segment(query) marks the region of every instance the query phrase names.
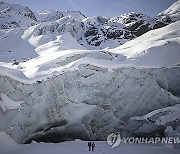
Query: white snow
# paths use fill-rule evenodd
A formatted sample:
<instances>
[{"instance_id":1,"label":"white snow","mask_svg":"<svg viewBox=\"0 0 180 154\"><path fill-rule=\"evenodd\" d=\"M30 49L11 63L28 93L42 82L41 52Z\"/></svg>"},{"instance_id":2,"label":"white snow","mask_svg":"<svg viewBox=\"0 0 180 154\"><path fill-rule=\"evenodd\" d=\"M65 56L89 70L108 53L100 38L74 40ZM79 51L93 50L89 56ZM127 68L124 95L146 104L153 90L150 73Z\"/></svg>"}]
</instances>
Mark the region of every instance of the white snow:
<instances>
[{"instance_id":1,"label":"white snow","mask_svg":"<svg viewBox=\"0 0 180 154\"><path fill-rule=\"evenodd\" d=\"M171 67L176 65L180 63L180 49L179 51L180 43L180 31L179 29L180 25L180 21L177 22L162 28L154 30L152 30L139 37L124 44L123 45L113 49L111 49L108 51L126 56L126 61L125 59L124 64L132 64L136 66L157 67Z\"/></svg>"},{"instance_id":2,"label":"white snow","mask_svg":"<svg viewBox=\"0 0 180 154\"><path fill-rule=\"evenodd\" d=\"M91 50L86 50L86 48L94 48L87 43L86 39L92 40L91 36L88 38L82 38L81 40L77 40L83 30L83 26L91 25L100 26L98 29L107 29L108 31L112 31L114 26L118 26L119 29L123 29L124 26L118 22L114 23L113 20L121 20L121 18L111 18L112 22L102 25L109 20L101 16L89 18L85 18L81 13L82 12L74 11L60 12L52 10L43 10L36 13L40 21L47 21L27 28L18 29L0 30L0 67L1 69L0 74L3 76L10 76L19 80L19 81L26 80L36 81L36 79L46 78L47 77L54 72L60 72L63 70L76 70L78 65L87 63L110 69L121 67L138 67L149 68L172 67L180 64L180 53L179 49L180 39L180 20L163 28L150 31L143 35L120 46L118 40L105 40L104 36L101 31L100 37L99 41L103 42L97 49L103 48L103 51L107 52L112 55L113 59L103 59L103 57L97 57L89 58L87 53L98 52ZM178 9L180 0L167 10L164 13L179 15ZM25 6L21 8L19 5L11 5L14 11L20 10L22 14L28 10ZM10 4L4 3L0 6L2 11ZM147 20L151 20L147 16L140 15ZM122 38L121 43L123 43L128 40ZM78 55L81 58L73 58ZM78 43L82 43L85 47L84 47ZM119 47L112 48L117 45ZM30 20L29 16L27 20ZM112 29L108 28L112 26ZM72 59L74 60L67 60Z\"/></svg>"},{"instance_id":3,"label":"white snow","mask_svg":"<svg viewBox=\"0 0 180 154\"><path fill-rule=\"evenodd\" d=\"M22 154L41 154L39 153L48 154L60 154L58 153L65 154L83 154L87 153L104 154L119 154L123 153L130 154L145 154L143 153L150 154L155 154L153 153L160 154L178 154L180 151L180 149L175 149L171 146L169 146L161 144L123 144L125 143L120 144L117 148L113 148L109 147L107 143L102 141L95 141L96 146L94 151L88 151L88 147L87 145L88 141L84 141L78 140L68 142L64 142L56 144L50 143L39 143L33 142L30 144L26 145L22 145L18 144L10 138L11 137L3 132L0 132L0 153L3 154L17 154L15 153Z\"/></svg>"},{"instance_id":4,"label":"white snow","mask_svg":"<svg viewBox=\"0 0 180 154\"><path fill-rule=\"evenodd\" d=\"M48 9L40 11L34 12L34 13L38 21L44 22L49 21L54 21L60 19L63 15L61 12L53 10L46 10Z\"/></svg>"},{"instance_id":5,"label":"white snow","mask_svg":"<svg viewBox=\"0 0 180 154\"><path fill-rule=\"evenodd\" d=\"M12 151L20 147L22 147L14 141L9 135L4 132L0 132L0 152L1 154Z\"/></svg>"},{"instance_id":6,"label":"white snow","mask_svg":"<svg viewBox=\"0 0 180 154\"><path fill-rule=\"evenodd\" d=\"M33 16L33 14L29 8L27 7L22 6L17 4L10 4L3 1L0 1L0 29L16 28L21 27L26 27L31 26L37 23L36 20L35 16Z\"/></svg>"},{"instance_id":7,"label":"white snow","mask_svg":"<svg viewBox=\"0 0 180 154\"><path fill-rule=\"evenodd\" d=\"M45 78L54 72L59 72L65 69L71 70L76 69L78 65L82 64L91 64L102 67L110 69L121 67L138 67L149 68L170 67L177 66L180 62L180 52L179 48L180 38L180 22L176 22L165 27L155 30L150 31L143 35L116 48L112 49L104 49L104 51L107 51L112 54L113 53L118 55L111 60L106 60L100 57L96 59L83 56L83 54L87 53L91 53L95 51L90 51L81 46L70 33L65 33L58 36L53 34L36 36L32 35L37 26L32 27L26 30L24 33L20 31L12 31L8 32L8 37L13 40L10 46L6 46L8 40L4 39L0 40L1 47L3 51L7 51L0 54L0 60L4 62L0 62L1 71L1 75L9 76L13 76L20 81L22 80L34 80L42 78ZM76 55L82 55L81 59L76 59L68 63L67 59ZM12 65L12 59L17 59L20 65ZM63 66L59 63L67 61L66 65ZM7 52L10 48L13 49L12 53ZM16 44L22 44L21 46L17 46ZM22 61L25 59L25 62Z\"/></svg>"},{"instance_id":8,"label":"white snow","mask_svg":"<svg viewBox=\"0 0 180 154\"><path fill-rule=\"evenodd\" d=\"M14 101L12 100L5 94L0 93L0 105L1 109L5 112L8 110L17 109L19 110L23 107L21 105L25 102L21 101Z\"/></svg>"},{"instance_id":9,"label":"white snow","mask_svg":"<svg viewBox=\"0 0 180 154\"><path fill-rule=\"evenodd\" d=\"M63 17L64 16L70 16L76 19L81 20L85 18L85 17L81 12L77 11L70 11L62 12L53 10L45 9L45 10L34 12L35 15L38 21L45 22L50 21L54 21L59 19Z\"/></svg>"},{"instance_id":10,"label":"white snow","mask_svg":"<svg viewBox=\"0 0 180 154\"><path fill-rule=\"evenodd\" d=\"M164 16L165 15L170 17L172 21L174 21L175 22L180 20L180 0L176 0L178 1L173 4L167 9L158 15L160 16Z\"/></svg>"},{"instance_id":11,"label":"white snow","mask_svg":"<svg viewBox=\"0 0 180 154\"><path fill-rule=\"evenodd\" d=\"M134 23L141 20L143 20L146 22L143 24L148 23L153 23L153 18L151 18L143 14L136 12L129 12L131 13L124 14L118 17L114 17L109 20L113 22L118 22L124 25L129 26L130 26ZM127 20L127 19L131 19L129 18L134 18L130 21L132 22L126 22L128 23L124 22L126 23L123 22ZM134 15L133 17L131 16Z\"/></svg>"}]
</instances>

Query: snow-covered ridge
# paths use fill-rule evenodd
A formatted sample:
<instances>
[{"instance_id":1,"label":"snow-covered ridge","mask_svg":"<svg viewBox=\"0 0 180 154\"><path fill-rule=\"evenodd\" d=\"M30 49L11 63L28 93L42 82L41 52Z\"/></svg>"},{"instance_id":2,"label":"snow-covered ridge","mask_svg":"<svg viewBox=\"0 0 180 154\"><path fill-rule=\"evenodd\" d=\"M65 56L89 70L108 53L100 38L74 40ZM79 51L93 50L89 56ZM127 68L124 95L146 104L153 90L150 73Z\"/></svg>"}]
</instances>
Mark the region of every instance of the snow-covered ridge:
<instances>
[{"instance_id":1,"label":"snow-covered ridge","mask_svg":"<svg viewBox=\"0 0 180 154\"><path fill-rule=\"evenodd\" d=\"M163 11L162 13L158 14L158 18L159 17L163 19L168 17L174 22L179 21L180 19L180 0L176 0L178 1L176 2L169 7L168 9Z\"/></svg>"},{"instance_id":2,"label":"snow-covered ridge","mask_svg":"<svg viewBox=\"0 0 180 154\"><path fill-rule=\"evenodd\" d=\"M37 23L36 17L35 16L31 10L27 7L22 6L17 4L10 4L3 1L0 1L0 29L7 29L23 27L28 27L33 25Z\"/></svg>"},{"instance_id":3,"label":"snow-covered ridge","mask_svg":"<svg viewBox=\"0 0 180 154\"><path fill-rule=\"evenodd\" d=\"M180 22L177 22L160 29L150 31L143 35L135 39L130 41L119 47L112 49L105 49L101 51L86 50L83 46L80 45L77 41L70 33L66 33L59 36L56 34L48 34L46 30L46 35L37 35L37 31L41 25L37 25L31 28L32 29L27 29L24 33L20 35L25 42L21 42L21 46L26 42L30 44L31 48L25 44L24 45L24 53L19 52L19 48L15 48L11 52L3 53L1 55L1 61L5 61L1 65L1 75L8 75L12 74L18 80L24 82L30 81L34 82L40 79L46 80L46 78L50 78L52 74L56 75L65 70L76 70L79 65L84 64L91 64L100 67L106 68L110 70L118 68L127 67L148 68L174 67L179 66L180 62L180 51L179 53L180 34L179 32ZM5 46L4 51L8 51L11 49L6 49L10 46ZM10 54L16 60L11 59L11 61L9 61L10 57ZM14 39L17 39L17 35L15 30ZM6 44L6 40L2 39L3 44ZM37 58L33 58L34 55ZM14 47L17 43L15 42ZM10 33L12 38L12 33ZM7 60L9 63L6 63Z\"/></svg>"},{"instance_id":4,"label":"snow-covered ridge","mask_svg":"<svg viewBox=\"0 0 180 154\"><path fill-rule=\"evenodd\" d=\"M36 18L31 10L27 7L16 4L10 4L3 1L0 1L0 9L1 13L5 13L6 11L6 13L12 11L16 12L17 13L27 17L31 19L36 20Z\"/></svg>"},{"instance_id":5,"label":"snow-covered ridge","mask_svg":"<svg viewBox=\"0 0 180 154\"><path fill-rule=\"evenodd\" d=\"M118 17L109 19L99 16L86 18L81 12L77 11L69 11L63 12L52 10L45 10L34 12L34 13L26 7L18 5L12 5L1 1L1 9L2 15L1 13L2 19L1 17L2 22L1 29L10 29L19 27L22 28L31 26L35 24L39 24L38 25L39 30L36 29L37 35L41 35L54 34L60 35L69 31L73 37L83 46L88 49L103 49L107 47L109 48L113 48L123 44L128 41L149 31L150 30L160 28L165 26L172 22L172 21L168 15L165 17L161 17L159 16L155 18L151 18L147 16L140 13L134 13L134 12L122 15Z\"/></svg>"},{"instance_id":6,"label":"snow-covered ridge","mask_svg":"<svg viewBox=\"0 0 180 154\"><path fill-rule=\"evenodd\" d=\"M162 28L150 31L143 35L120 46L108 51L115 53L124 55L127 59L126 58L125 63L129 63L137 65L142 65L152 67L156 66L157 67L169 67L173 66L178 65L180 64L180 54L179 50L180 38L180 21L177 22Z\"/></svg>"},{"instance_id":7,"label":"snow-covered ridge","mask_svg":"<svg viewBox=\"0 0 180 154\"><path fill-rule=\"evenodd\" d=\"M46 22L40 23L38 27L35 29L34 33L37 33L34 35L41 35L54 34L59 35L68 32L83 46L88 49L100 49L104 48L108 46L110 48L116 47L133 38L137 36L132 34L129 30L125 30L123 25L119 23L114 23L108 22L108 19L102 17L98 17L86 18L82 20L79 19L70 15L71 16L64 16L57 20L53 21Z\"/></svg>"},{"instance_id":8,"label":"snow-covered ridge","mask_svg":"<svg viewBox=\"0 0 180 154\"><path fill-rule=\"evenodd\" d=\"M163 27L171 23L171 19L167 17L161 18L159 16L154 18L151 18L141 13L133 12L130 13L121 15L122 16L111 18L110 21L113 22L117 22L122 24L126 27L125 28L131 31L137 36L139 36L153 29L155 29Z\"/></svg>"},{"instance_id":9,"label":"snow-covered ridge","mask_svg":"<svg viewBox=\"0 0 180 154\"><path fill-rule=\"evenodd\" d=\"M67 16L75 18L77 21L77 19L80 20L84 20L82 19L87 18L79 11L69 11L63 12L52 10L44 10L35 12L34 13L36 17L39 22L45 22L54 21L59 19L63 17L69 17Z\"/></svg>"}]
</instances>

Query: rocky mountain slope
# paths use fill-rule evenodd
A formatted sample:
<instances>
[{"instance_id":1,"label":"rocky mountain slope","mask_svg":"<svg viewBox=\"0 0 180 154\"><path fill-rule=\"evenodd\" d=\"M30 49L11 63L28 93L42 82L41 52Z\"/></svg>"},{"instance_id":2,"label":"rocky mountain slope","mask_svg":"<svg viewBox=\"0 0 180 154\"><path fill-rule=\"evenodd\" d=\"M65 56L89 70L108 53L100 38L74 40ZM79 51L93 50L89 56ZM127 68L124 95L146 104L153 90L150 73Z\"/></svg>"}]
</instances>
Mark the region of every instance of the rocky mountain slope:
<instances>
[{"instance_id":1,"label":"rocky mountain slope","mask_svg":"<svg viewBox=\"0 0 180 154\"><path fill-rule=\"evenodd\" d=\"M61 18L66 16L70 16L77 19L82 20L87 17L84 15L79 11L69 11L63 12L52 10L44 10L40 11L34 12L34 14L39 22L42 22L55 21Z\"/></svg>"},{"instance_id":2,"label":"rocky mountain slope","mask_svg":"<svg viewBox=\"0 0 180 154\"><path fill-rule=\"evenodd\" d=\"M171 22L175 22L180 20L180 8L179 10L180 6L180 1L179 0L176 2L171 6L167 9L165 10L161 13L159 13L157 17L161 18L162 20L166 19L165 20L168 18L170 18Z\"/></svg>"},{"instance_id":3,"label":"rocky mountain slope","mask_svg":"<svg viewBox=\"0 0 180 154\"><path fill-rule=\"evenodd\" d=\"M10 4L3 1L0 1L0 29L8 29L22 27L28 27L33 25L37 23L37 20L34 14L28 7L24 7L20 5L16 4Z\"/></svg>"},{"instance_id":4,"label":"rocky mountain slope","mask_svg":"<svg viewBox=\"0 0 180 154\"><path fill-rule=\"evenodd\" d=\"M151 18L147 16L140 13L131 12L131 13L126 14L122 15L119 17L113 18L109 21L118 22L124 25L125 27L125 29L127 29L131 31L137 36L139 36L153 29L155 29L163 27L171 23L171 19L169 17L165 16L162 21L162 18Z\"/></svg>"},{"instance_id":5,"label":"rocky mountain slope","mask_svg":"<svg viewBox=\"0 0 180 154\"><path fill-rule=\"evenodd\" d=\"M20 27L22 28L33 25L39 25L39 31L36 35L45 35L50 33L52 34L57 33L57 35L61 35L61 34L66 32L70 32L75 39L83 46L88 49L102 49L107 47L109 48L113 48L123 44L128 41L137 37L145 33L150 30L160 28L165 26L172 22L175 19L171 19L171 15L175 12L163 13L154 18L149 17L140 13L136 13L132 12L131 13L122 15L118 17L109 19L104 17L94 17L86 18L81 12L77 11L71 11L63 12L51 10L47 10L39 11L33 13L30 9L26 7L22 7L19 5L14 5L6 3L1 1L0 11L1 11L0 17L1 21L1 29L10 29ZM177 8L176 6L172 6L173 8ZM179 13L175 10L176 14Z\"/></svg>"},{"instance_id":6,"label":"rocky mountain slope","mask_svg":"<svg viewBox=\"0 0 180 154\"><path fill-rule=\"evenodd\" d=\"M8 134L16 141L20 143L30 143L32 140L50 142L57 142L75 139L77 138L85 140L105 140L107 136L112 132L119 131L124 136L179 136L179 125L180 81L180 54L179 50L180 38L180 22L178 19L178 14L173 11L165 11L168 15L167 21L161 21L159 15L154 19L138 13L130 13L116 18L108 19L104 17L86 17L79 12L70 11L66 12L62 12L46 10L32 13L31 17L21 13L28 8L17 5L11 5L1 1L1 12L5 9L3 5L11 6L13 11L18 11L22 12L14 15L10 12L0 13L0 16L7 25L5 29L1 27L0 36L0 131L4 131ZM18 20L24 23L17 26L12 26L10 22L5 21L11 21L13 16L17 16ZM179 1L171 6L171 10L177 10L177 4ZM32 20L33 26L27 25ZM177 20L171 15L175 13ZM145 32L144 27L149 27ZM157 24L165 26L161 28Z\"/></svg>"}]
</instances>

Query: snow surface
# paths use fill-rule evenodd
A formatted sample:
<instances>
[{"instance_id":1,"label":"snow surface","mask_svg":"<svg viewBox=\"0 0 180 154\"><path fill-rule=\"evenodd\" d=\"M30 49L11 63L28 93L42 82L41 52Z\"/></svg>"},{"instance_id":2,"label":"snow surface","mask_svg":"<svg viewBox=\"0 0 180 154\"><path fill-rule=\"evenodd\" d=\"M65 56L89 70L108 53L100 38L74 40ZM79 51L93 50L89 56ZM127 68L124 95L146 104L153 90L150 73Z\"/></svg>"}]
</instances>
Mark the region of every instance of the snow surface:
<instances>
[{"instance_id":1,"label":"snow surface","mask_svg":"<svg viewBox=\"0 0 180 154\"><path fill-rule=\"evenodd\" d=\"M2 62L0 63L1 71L0 70L1 75L9 76L14 77L20 81L25 80L31 80L36 81L36 79L45 78L54 72L59 72L59 73L65 69L74 70L81 64L92 64L101 67L112 69L123 67L137 67L150 68L171 67L176 66L180 64L180 54L179 50L180 38L180 21L179 21L162 28L150 31L143 35L116 48L112 49L104 49L104 51L112 55L112 59L107 60L102 57L96 58L94 57L92 58L86 55L93 52L96 55L99 51L87 50L79 44L75 38L69 33L65 33L58 36L57 34L41 35L38 36L34 35L34 31L37 29L38 25L31 27L25 31L13 30L5 34L3 32L1 33L5 35L11 39L0 39L1 48L0 59ZM72 60L69 61L67 60L79 55L79 58ZM17 65L13 65L13 59L20 63ZM10 45L7 46L7 43L12 40ZM61 64L66 61L66 66ZM11 52L7 52L11 49L13 49ZM17 44L21 44L21 46L17 46Z\"/></svg>"},{"instance_id":2,"label":"snow surface","mask_svg":"<svg viewBox=\"0 0 180 154\"><path fill-rule=\"evenodd\" d=\"M9 135L4 132L0 132L0 153L2 154L8 152L9 152L18 148L19 147L21 146L17 144Z\"/></svg>"},{"instance_id":3,"label":"snow surface","mask_svg":"<svg viewBox=\"0 0 180 154\"><path fill-rule=\"evenodd\" d=\"M73 17L74 18L80 20L82 20L86 17L79 11L70 11L62 12L53 10L49 10L48 9L44 10L35 12L34 13L38 21L43 22L51 21L55 21L65 16Z\"/></svg>"},{"instance_id":4,"label":"snow surface","mask_svg":"<svg viewBox=\"0 0 180 154\"><path fill-rule=\"evenodd\" d=\"M83 154L87 153L104 154L118 154L122 153L133 154L145 154L143 153L150 154L155 154L153 153L160 154L178 154L180 151L180 149L174 149L172 145L157 144L123 144L125 143L120 144L117 148L113 148L109 147L107 143L99 141L95 141L96 145L94 152L90 151L88 151L88 147L87 145L88 141L75 140L75 141L59 143L58 144L48 143L40 143L32 142L31 144L23 145L17 144L10 136L3 132L0 132L0 153L3 154L17 154L15 153L22 154L41 154L39 153L48 154L60 154L58 153L65 154Z\"/></svg>"},{"instance_id":5,"label":"snow surface","mask_svg":"<svg viewBox=\"0 0 180 154\"><path fill-rule=\"evenodd\" d=\"M161 13L160 12L159 16L164 16L165 15L170 17L173 22L179 21L180 19L180 0L176 0L178 1L176 2L169 7L169 8L165 10Z\"/></svg>"},{"instance_id":6,"label":"snow surface","mask_svg":"<svg viewBox=\"0 0 180 154\"><path fill-rule=\"evenodd\" d=\"M157 67L171 67L176 65L180 63L180 49L179 51L180 43L180 21L177 22L162 28L154 30L152 30L139 37L124 44L123 45L113 49L108 50L114 53L120 54L126 57L125 61L121 63L128 64L132 64L136 66Z\"/></svg>"},{"instance_id":7,"label":"snow surface","mask_svg":"<svg viewBox=\"0 0 180 154\"><path fill-rule=\"evenodd\" d=\"M33 25L37 23L36 20L36 18L33 13L28 7L24 7L20 5L16 4L9 4L3 1L0 1L0 29L16 28L23 27L28 27Z\"/></svg>"}]
</instances>

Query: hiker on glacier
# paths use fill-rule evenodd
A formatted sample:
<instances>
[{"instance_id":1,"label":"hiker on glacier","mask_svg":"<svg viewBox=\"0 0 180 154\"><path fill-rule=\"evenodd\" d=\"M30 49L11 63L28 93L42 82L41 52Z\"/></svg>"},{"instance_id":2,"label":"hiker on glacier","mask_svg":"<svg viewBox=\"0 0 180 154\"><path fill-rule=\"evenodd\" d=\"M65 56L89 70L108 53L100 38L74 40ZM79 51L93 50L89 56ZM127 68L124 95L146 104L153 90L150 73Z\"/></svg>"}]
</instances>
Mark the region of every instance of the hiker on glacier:
<instances>
[{"instance_id":1,"label":"hiker on glacier","mask_svg":"<svg viewBox=\"0 0 180 154\"><path fill-rule=\"evenodd\" d=\"M93 143L92 141L92 151L94 151L95 145L94 141Z\"/></svg>"},{"instance_id":2,"label":"hiker on glacier","mask_svg":"<svg viewBox=\"0 0 180 154\"><path fill-rule=\"evenodd\" d=\"M91 142L88 142L89 151L91 151L91 144L92 146Z\"/></svg>"}]
</instances>

